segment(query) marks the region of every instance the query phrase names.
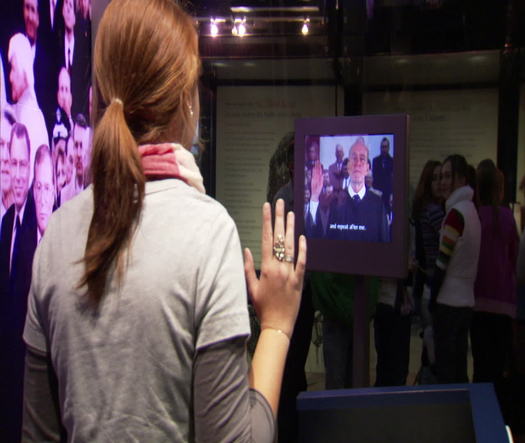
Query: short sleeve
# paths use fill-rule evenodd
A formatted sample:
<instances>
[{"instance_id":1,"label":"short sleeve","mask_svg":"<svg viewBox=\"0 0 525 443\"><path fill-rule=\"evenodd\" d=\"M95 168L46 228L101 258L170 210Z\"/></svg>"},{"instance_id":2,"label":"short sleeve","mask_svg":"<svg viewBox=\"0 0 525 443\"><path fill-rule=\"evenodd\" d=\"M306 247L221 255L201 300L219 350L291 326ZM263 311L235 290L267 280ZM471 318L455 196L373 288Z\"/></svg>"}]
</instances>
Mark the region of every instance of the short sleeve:
<instances>
[{"instance_id":1,"label":"short sleeve","mask_svg":"<svg viewBox=\"0 0 525 443\"><path fill-rule=\"evenodd\" d=\"M41 255L42 248L45 247L44 238L38 246L35 252L33 261L32 278L28 299L27 311L25 325L23 334L23 338L26 344L39 351L43 352L47 352L47 343L39 312L38 305L39 283Z\"/></svg>"},{"instance_id":2,"label":"short sleeve","mask_svg":"<svg viewBox=\"0 0 525 443\"><path fill-rule=\"evenodd\" d=\"M207 250L201 252L202 256L199 272L195 308L196 348L198 350L215 343L235 337L248 336L250 331L247 303L247 297L243 263L239 237L233 221L222 207L221 211L211 224L210 231L205 236L209 238Z\"/></svg>"}]
</instances>

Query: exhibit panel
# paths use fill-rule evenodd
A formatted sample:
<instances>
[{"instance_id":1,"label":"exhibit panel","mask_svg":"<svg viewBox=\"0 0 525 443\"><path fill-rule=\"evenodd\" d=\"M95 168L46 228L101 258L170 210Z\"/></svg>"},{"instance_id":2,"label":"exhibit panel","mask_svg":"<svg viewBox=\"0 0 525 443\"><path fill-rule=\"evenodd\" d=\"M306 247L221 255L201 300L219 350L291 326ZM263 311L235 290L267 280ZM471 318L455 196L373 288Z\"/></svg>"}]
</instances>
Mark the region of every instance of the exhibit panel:
<instances>
[{"instance_id":1,"label":"exhibit panel","mask_svg":"<svg viewBox=\"0 0 525 443\"><path fill-rule=\"evenodd\" d=\"M391 92L387 93L374 92L364 93L364 110L366 114L407 112L411 118L411 124L409 138L410 149L409 164L409 181L414 190L424 165L430 158L441 161L453 153L463 154L469 163L476 165L485 158L496 159L497 149L497 109L498 95L496 89L475 89L447 90L440 90Z\"/></svg>"},{"instance_id":2,"label":"exhibit panel","mask_svg":"<svg viewBox=\"0 0 525 443\"><path fill-rule=\"evenodd\" d=\"M250 247L258 264L260 256L261 206L266 201L270 159L277 149L280 141L286 134L294 130L294 121L302 117L336 115L335 87L327 85L297 86L259 86L219 86L217 90L217 116L216 163L216 198L226 207L236 223L243 247Z\"/></svg>"}]
</instances>

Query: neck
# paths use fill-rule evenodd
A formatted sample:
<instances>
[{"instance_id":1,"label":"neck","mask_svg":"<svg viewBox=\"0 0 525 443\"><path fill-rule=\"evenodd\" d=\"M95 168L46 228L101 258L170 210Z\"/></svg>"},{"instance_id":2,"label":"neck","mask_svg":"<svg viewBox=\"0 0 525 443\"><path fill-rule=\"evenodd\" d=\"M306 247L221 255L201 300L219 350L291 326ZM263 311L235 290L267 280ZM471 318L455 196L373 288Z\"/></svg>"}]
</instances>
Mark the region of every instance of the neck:
<instances>
[{"instance_id":1,"label":"neck","mask_svg":"<svg viewBox=\"0 0 525 443\"><path fill-rule=\"evenodd\" d=\"M65 34L66 38L70 43L72 40L74 35L73 34L73 29L70 29L66 28L66 32Z\"/></svg>"},{"instance_id":2,"label":"neck","mask_svg":"<svg viewBox=\"0 0 525 443\"><path fill-rule=\"evenodd\" d=\"M83 175L76 175L76 182L77 186L82 186L83 184Z\"/></svg>"},{"instance_id":3,"label":"neck","mask_svg":"<svg viewBox=\"0 0 525 443\"><path fill-rule=\"evenodd\" d=\"M351 183L351 186L353 190L355 193L359 193L363 186L363 184L361 183Z\"/></svg>"}]
</instances>

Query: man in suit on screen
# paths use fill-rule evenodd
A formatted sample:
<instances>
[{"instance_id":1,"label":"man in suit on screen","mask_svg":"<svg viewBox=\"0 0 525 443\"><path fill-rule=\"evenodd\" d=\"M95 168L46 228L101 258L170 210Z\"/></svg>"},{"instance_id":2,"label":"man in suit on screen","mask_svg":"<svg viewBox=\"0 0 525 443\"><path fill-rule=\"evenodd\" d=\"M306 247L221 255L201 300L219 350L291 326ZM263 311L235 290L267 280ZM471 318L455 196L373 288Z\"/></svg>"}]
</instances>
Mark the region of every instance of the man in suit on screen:
<instances>
[{"instance_id":1,"label":"man in suit on screen","mask_svg":"<svg viewBox=\"0 0 525 443\"><path fill-rule=\"evenodd\" d=\"M0 379L9 383L4 384L0 401L0 429L5 430L4 441L20 441L19 434L22 418L22 400L25 347L22 336L27 308L27 301L31 279L33 257L37 242L37 227L34 202L30 186L30 143L27 129L21 123L15 123L11 132L10 145L10 163L12 183L12 191L14 202L7 211L3 218L0 234Z\"/></svg>"},{"instance_id":2,"label":"man in suit on screen","mask_svg":"<svg viewBox=\"0 0 525 443\"><path fill-rule=\"evenodd\" d=\"M390 242L386 212L381 197L365 188L365 178L369 170L369 151L363 138L359 137L350 148L347 167L349 182L348 188L337 192L332 199L330 206L329 222L326 237L334 239L375 242ZM322 169L318 167L313 167L311 199L309 216L314 223L310 230L311 236L324 236L319 228L321 224L319 206L319 199L323 185Z\"/></svg>"},{"instance_id":3,"label":"man in suit on screen","mask_svg":"<svg viewBox=\"0 0 525 443\"><path fill-rule=\"evenodd\" d=\"M382 198L388 213L390 210L390 197L392 193L393 169L393 159L389 152L390 150L390 143L387 137L383 137L380 146L381 151L380 155L374 158L373 161L372 174L375 188L382 192Z\"/></svg>"},{"instance_id":4,"label":"man in suit on screen","mask_svg":"<svg viewBox=\"0 0 525 443\"><path fill-rule=\"evenodd\" d=\"M328 170L330 183L334 190L338 190L342 188L343 181L344 177L344 154L343 145L337 144L335 149L335 153L336 161L329 166Z\"/></svg>"},{"instance_id":5,"label":"man in suit on screen","mask_svg":"<svg viewBox=\"0 0 525 443\"><path fill-rule=\"evenodd\" d=\"M12 128L9 149L12 197L14 202L9 208L2 219L2 226L0 234L0 259L2 298L9 293L9 297L23 298L27 297L31 278L31 268L33 256L37 240L37 229L34 200L30 187L29 173L30 169L30 143L27 130L23 124L15 123ZM25 302L21 302L24 307Z\"/></svg>"}]
</instances>

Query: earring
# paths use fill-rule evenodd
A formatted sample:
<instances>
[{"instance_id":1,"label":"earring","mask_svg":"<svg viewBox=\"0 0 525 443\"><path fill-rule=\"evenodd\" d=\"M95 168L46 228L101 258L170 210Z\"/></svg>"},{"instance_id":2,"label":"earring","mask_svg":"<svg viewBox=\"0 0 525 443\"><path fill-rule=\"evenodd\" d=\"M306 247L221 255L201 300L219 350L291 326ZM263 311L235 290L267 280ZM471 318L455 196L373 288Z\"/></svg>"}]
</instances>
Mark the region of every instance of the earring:
<instances>
[{"instance_id":1,"label":"earring","mask_svg":"<svg viewBox=\"0 0 525 443\"><path fill-rule=\"evenodd\" d=\"M191 104L188 105L188 106L191 118L192 117L193 117L194 114L193 109Z\"/></svg>"}]
</instances>

